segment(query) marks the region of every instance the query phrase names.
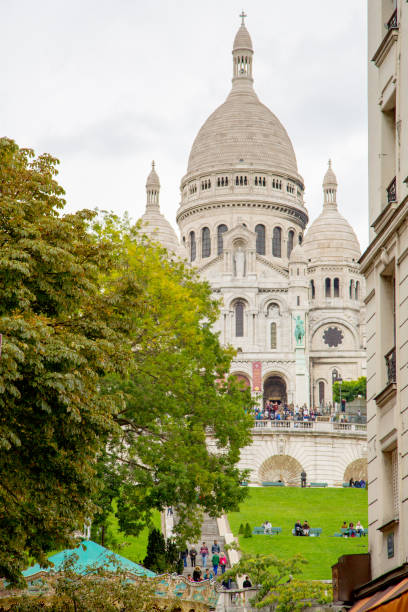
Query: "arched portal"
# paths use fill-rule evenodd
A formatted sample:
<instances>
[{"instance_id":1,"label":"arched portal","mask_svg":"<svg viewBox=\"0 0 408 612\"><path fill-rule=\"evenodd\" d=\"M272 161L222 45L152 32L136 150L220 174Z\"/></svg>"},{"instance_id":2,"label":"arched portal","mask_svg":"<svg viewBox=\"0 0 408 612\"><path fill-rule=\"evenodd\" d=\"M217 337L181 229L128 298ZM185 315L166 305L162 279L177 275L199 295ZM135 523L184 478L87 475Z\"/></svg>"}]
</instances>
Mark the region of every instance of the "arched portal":
<instances>
[{"instance_id":1,"label":"arched portal","mask_svg":"<svg viewBox=\"0 0 408 612\"><path fill-rule=\"evenodd\" d=\"M343 478L344 482L349 482L352 477L356 481L360 480L364 480L367 482L367 458L361 458L356 460L355 460L348 465L344 473L344 477Z\"/></svg>"},{"instance_id":2,"label":"arched portal","mask_svg":"<svg viewBox=\"0 0 408 612\"><path fill-rule=\"evenodd\" d=\"M250 383L249 379L246 375L239 373L232 373L233 376L239 381L247 388L250 388Z\"/></svg>"},{"instance_id":3,"label":"arched portal","mask_svg":"<svg viewBox=\"0 0 408 612\"><path fill-rule=\"evenodd\" d=\"M283 481L286 485L293 484L300 485L300 476L303 469L301 464L293 457L286 455L275 455L265 460L259 469L258 474L260 482L274 482Z\"/></svg>"},{"instance_id":4,"label":"arched portal","mask_svg":"<svg viewBox=\"0 0 408 612\"><path fill-rule=\"evenodd\" d=\"M272 375L267 378L264 383L264 390L263 395L264 405L267 400L280 403L287 403L287 393L286 384L282 377L278 375Z\"/></svg>"}]
</instances>

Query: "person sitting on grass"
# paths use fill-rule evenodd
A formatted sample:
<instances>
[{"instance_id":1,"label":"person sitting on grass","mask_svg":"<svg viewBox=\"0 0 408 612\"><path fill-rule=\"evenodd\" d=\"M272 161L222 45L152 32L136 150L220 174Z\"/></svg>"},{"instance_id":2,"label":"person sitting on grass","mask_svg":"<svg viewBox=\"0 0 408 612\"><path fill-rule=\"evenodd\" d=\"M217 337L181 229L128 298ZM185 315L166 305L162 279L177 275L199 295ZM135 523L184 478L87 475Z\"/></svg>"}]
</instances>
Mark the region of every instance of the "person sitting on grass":
<instances>
[{"instance_id":1,"label":"person sitting on grass","mask_svg":"<svg viewBox=\"0 0 408 612\"><path fill-rule=\"evenodd\" d=\"M303 534L302 525L299 519L295 524L294 529L294 535L297 536L302 536Z\"/></svg>"},{"instance_id":2,"label":"person sitting on grass","mask_svg":"<svg viewBox=\"0 0 408 612\"><path fill-rule=\"evenodd\" d=\"M272 526L272 524L268 521L267 520L264 524L264 533L267 534L271 534Z\"/></svg>"},{"instance_id":3,"label":"person sitting on grass","mask_svg":"<svg viewBox=\"0 0 408 612\"><path fill-rule=\"evenodd\" d=\"M341 527L341 529L346 529L348 528L347 523L346 521L343 521L343 523Z\"/></svg>"},{"instance_id":4,"label":"person sitting on grass","mask_svg":"<svg viewBox=\"0 0 408 612\"><path fill-rule=\"evenodd\" d=\"M304 524L302 526L303 535L305 536L309 536L310 525L309 524L307 520L305 520Z\"/></svg>"},{"instance_id":5,"label":"person sitting on grass","mask_svg":"<svg viewBox=\"0 0 408 612\"><path fill-rule=\"evenodd\" d=\"M356 537L356 532L354 527L354 523L352 522L351 521L348 528L349 532L349 534L348 532L349 537Z\"/></svg>"},{"instance_id":6,"label":"person sitting on grass","mask_svg":"<svg viewBox=\"0 0 408 612\"><path fill-rule=\"evenodd\" d=\"M361 521L357 521L355 528L356 531L359 536L364 535L364 528L360 522Z\"/></svg>"}]
</instances>

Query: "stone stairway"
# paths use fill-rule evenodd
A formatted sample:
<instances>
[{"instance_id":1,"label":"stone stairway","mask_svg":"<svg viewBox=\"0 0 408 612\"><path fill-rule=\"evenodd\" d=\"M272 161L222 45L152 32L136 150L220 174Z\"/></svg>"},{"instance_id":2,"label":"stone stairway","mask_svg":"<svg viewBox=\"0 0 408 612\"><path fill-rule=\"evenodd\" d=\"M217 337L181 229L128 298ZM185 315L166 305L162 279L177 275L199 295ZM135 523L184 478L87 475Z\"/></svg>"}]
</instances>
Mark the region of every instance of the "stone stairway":
<instances>
[{"instance_id":1,"label":"stone stairway","mask_svg":"<svg viewBox=\"0 0 408 612\"><path fill-rule=\"evenodd\" d=\"M220 547L220 550L225 552L224 547L225 544L224 537L219 535L217 520L205 515L201 529L201 534L199 539L195 542L189 542L187 546L188 550L194 545L194 547L198 552L195 565L197 565L202 568L202 559L199 551L204 541L209 549L209 553L207 560L206 567L212 569L211 559L212 557L211 548L215 539ZM192 574L194 568L191 565L190 557L188 557L187 566L184 570L183 575L187 576L188 574ZM218 572L221 572L220 567Z\"/></svg>"}]
</instances>

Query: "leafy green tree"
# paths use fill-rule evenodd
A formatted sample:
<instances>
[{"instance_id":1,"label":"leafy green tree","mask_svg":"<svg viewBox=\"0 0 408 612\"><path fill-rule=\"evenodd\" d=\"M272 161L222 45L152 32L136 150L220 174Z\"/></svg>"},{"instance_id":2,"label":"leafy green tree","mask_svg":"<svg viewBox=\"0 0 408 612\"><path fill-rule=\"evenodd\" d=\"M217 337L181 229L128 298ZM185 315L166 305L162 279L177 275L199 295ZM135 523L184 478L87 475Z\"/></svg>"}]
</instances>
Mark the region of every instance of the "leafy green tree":
<instances>
[{"instance_id":1,"label":"leafy green tree","mask_svg":"<svg viewBox=\"0 0 408 612\"><path fill-rule=\"evenodd\" d=\"M0 303L0 331L3 339L0 370L0 574L15 583L21 579L20 571L29 556L46 565L46 552L51 548L61 548L72 544L72 534L93 514L95 507L91 500L96 491L95 462L114 426L111 416L117 405L117 399L108 393L99 394L100 379L108 374L126 372L131 346L127 339L126 330L114 314L111 302L102 290L101 278L115 266L110 243L88 231L95 213L86 210L73 214L62 214L64 192L55 180L57 160L46 154L38 157L29 149L21 149L11 140L2 137L0 141L0 280L2 293Z\"/></svg>"},{"instance_id":2,"label":"leafy green tree","mask_svg":"<svg viewBox=\"0 0 408 612\"><path fill-rule=\"evenodd\" d=\"M341 398L349 402L353 401L357 396L362 396L360 397L366 398L366 377L361 377L354 381L348 381L344 380L341 384ZM337 382L333 384L333 397L335 402L340 402L340 383Z\"/></svg>"},{"instance_id":3,"label":"leafy green tree","mask_svg":"<svg viewBox=\"0 0 408 612\"><path fill-rule=\"evenodd\" d=\"M248 522L247 522L244 529L244 536L245 538L249 538L252 537L252 532L251 527Z\"/></svg>"},{"instance_id":4,"label":"leafy green tree","mask_svg":"<svg viewBox=\"0 0 408 612\"><path fill-rule=\"evenodd\" d=\"M256 607L261 608L272 605L275 612L290 612L303 610L315 603L323 604L332 601L332 593L327 584L316 581L303 581L297 578L302 572L302 567L306 562L299 554L288 560L279 559L273 555L255 555L243 554L239 562L230 569L226 571L224 575L217 579L222 580L229 577L235 579L239 576L248 575L253 586L260 587L252 602Z\"/></svg>"},{"instance_id":5,"label":"leafy green tree","mask_svg":"<svg viewBox=\"0 0 408 612\"><path fill-rule=\"evenodd\" d=\"M244 527L243 523L241 523L239 528L238 535L243 535L244 533Z\"/></svg>"},{"instance_id":6,"label":"leafy green tree","mask_svg":"<svg viewBox=\"0 0 408 612\"><path fill-rule=\"evenodd\" d=\"M149 532L146 557L144 558L143 565L149 569L159 574L164 573L167 568L166 547L166 543L163 535L159 529L155 528Z\"/></svg>"}]
</instances>

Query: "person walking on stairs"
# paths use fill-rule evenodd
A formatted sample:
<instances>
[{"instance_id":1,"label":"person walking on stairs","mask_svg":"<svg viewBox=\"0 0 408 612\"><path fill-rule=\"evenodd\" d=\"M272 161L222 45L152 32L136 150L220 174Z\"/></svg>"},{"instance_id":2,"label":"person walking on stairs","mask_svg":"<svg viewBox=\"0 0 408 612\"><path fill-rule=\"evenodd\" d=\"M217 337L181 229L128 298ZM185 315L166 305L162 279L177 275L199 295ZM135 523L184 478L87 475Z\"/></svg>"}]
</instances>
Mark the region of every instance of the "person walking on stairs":
<instances>
[{"instance_id":1,"label":"person walking on stairs","mask_svg":"<svg viewBox=\"0 0 408 612\"><path fill-rule=\"evenodd\" d=\"M191 566L194 567L195 567L196 562L197 550L192 546L189 552L191 562Z\"/></svg>"},{"instance_id":2,"label":"person walking on stairs","mask_svg":"<svg viewBox=\"0 0 408 612\"><path fill-rule=\"evenodd\" d=\"M215 576L217 576L218 568L220 562L220 558L218 554L219 553L214 553L212 557L212 563Z\"/></svg>"},{"instance_id":3,"label":"person walking on stairs","mask_svg":"<svg viewBox=\"0 0 408 612\"><path fill-rule=\"evenodd\" d=\"M222 574L224 574L226 570L227 560L226 556L224 552L222 552L220 553L219 562L221 569Z\"/></svg>"},{"instance_id":4,"label":"person walking on stairs","mask_svg":"<svg viewBox=\"0 0 408 612\"><path fill-rule=\"evenodd\" d=\"M205 542L203 542L201 547L200 550L200 554L202 558L202 564L203 568L206 568L206 563L207 557L209 553L208 547L207 547Z\"/></svg>"}]
</instances>

